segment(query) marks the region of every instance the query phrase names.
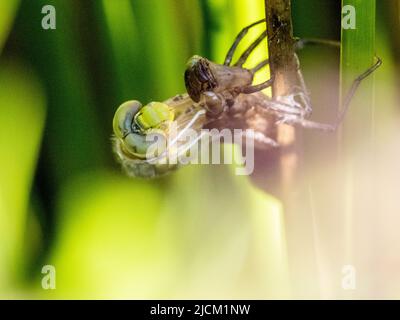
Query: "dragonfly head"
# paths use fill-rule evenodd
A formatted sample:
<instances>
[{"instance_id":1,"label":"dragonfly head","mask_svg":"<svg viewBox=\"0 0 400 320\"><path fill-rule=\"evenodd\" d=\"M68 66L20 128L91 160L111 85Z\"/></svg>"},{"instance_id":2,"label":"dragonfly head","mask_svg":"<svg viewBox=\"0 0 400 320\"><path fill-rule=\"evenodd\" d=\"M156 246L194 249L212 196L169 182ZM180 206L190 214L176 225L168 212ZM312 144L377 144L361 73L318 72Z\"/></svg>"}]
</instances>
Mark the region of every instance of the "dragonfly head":
<instances>
[{"instance_id":1,"label":"dragonfly head","mask_svg":"<svg viewBox=\"0 0 400 320\"><path fill-rule=\"evenodd\" d=\"M195 55L189 59L185 72L184 79L185 77L185 85L188 93L192 100L196 102L200 102L201 95L203 92L210 91L216 87L217 87L217 82L212 69L213 63L206 59L200 56Z\"/></svg>"},{"instance_id":2,"label":"dragonfly head","mask_svg":"<svg viewBox=\"0 0 400 320\"><path fill-rule=\"evenodd\" d=\"M145 138L151 133L164 134L169 123L174 120L174 112L167 104L159 102L152 102L144 106L139 101L131 100L120 105L115 113L113 120L113 130L115 135L120 141L125 152L136 158L145 158L148 149L153 142Z\"/></svg>"}]
</instances>

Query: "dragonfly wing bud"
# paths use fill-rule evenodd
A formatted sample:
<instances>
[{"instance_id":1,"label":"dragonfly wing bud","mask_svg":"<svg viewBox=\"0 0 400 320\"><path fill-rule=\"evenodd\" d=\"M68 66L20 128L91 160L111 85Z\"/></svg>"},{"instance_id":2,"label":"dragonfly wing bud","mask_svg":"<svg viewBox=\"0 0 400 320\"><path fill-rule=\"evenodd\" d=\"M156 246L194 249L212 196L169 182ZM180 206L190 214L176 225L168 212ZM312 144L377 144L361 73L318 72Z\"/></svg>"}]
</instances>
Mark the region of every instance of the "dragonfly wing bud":
<instances>
[{"instance_id":1,"label":"dragonfly wing bud","mask_svg":"<svg viewBox=\"0 0 400 320\"><path fill-rule=\"evenodd\" d=\"M135 121L139 127L143 130L147 130L153 128L159 128L162 123L169 122L174 120L174 112L167 104L159 102L151 102L140 110L135 117Z\"/></svg>"}]
</instances>

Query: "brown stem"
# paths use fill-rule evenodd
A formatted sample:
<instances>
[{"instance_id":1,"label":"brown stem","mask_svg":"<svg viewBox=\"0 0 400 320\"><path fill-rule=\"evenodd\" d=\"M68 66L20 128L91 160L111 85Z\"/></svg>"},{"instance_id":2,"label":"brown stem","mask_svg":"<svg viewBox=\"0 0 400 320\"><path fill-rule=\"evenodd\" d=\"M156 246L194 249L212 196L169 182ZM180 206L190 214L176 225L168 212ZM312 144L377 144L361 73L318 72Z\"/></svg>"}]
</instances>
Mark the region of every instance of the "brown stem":
<instances>
[{"instance_id":1,"label":"brown stem","mask_svg":"<svg viewBox=\"0 0 400 320\"><path fill-rule=\"evenodd\" d=\"M283 96L291 93L292 87L298 83L297 74L297 67L295 58L293 32L291 12L291 0L265 0L269 54L271 73L274 77L274 82L272 90L273 97ZM278 126L278 142L282 145L284 149L293 148L292 153L286 153L280 157L281 184L283 189L287 189L291 184L297 169L299 152L301 150L298 146L298 139L295 138L300 136L293 127L284 125Z\"/></svg>"},{"instance_id":2,"label":"brown stem","mask_svg":"<svg viewBox=\"0 0 400 320\"><path fill-rule=\"evenodd\" d=\"M265 0L270 69L271 73L274 77L274 83L272 87L273 97L281 96L290 93L292 87L296 82L297 75L296 70L296 62L294 56L293 36L291 14L291 0ZM275 130L275 135L274 137L285 150L283 155L280 149L273 149L266 152L260 152L256 153L256 171L253 178L257 185L261 186L268 192L279 198L283 198L283 193L287 185L293 180L293 176L296 165L297 157L294 148L296 148L295 141L296 134L294 127L283 125L279 125Z\"/></svg>"},{"instance_id":3,"label":"brown stem","mask_svg":"<svg viewBox=\"0 0 400 320\"><path fill-rule=\"evenodd\" d=\"M267 27L268 39L269 55L271 72L275 77L273 88L273 96L283 95L288 93L292 85L296 83L296 65L294 57L293 34L291 11L291 0L266 0L265 4L266 10Z\"/></svg>"},{"instance_id":4,"label":"brown stem","mask_svg":"<svg viewBox=\"0 0 400 320\"><path fill-rule=\"evenodd\" d=\"M279 125L277 140L284 150L276 160L279 166L280 176L280 198L284 206L285 222L290 270L294 292L300 296L305 287L304 282L306 283L308 293L312 294L317 291L310 283L316 271L314 259L314 244L312 236L312 217L310 211L307 191L302 153L303 148L301 131L287 125ZM294 47L293 30L291 12L291 0L265 0L268 40L270 68L274 79L272 90L274 98L292 93L293 87L299 83Z\"/></svg>"}]
</instances>

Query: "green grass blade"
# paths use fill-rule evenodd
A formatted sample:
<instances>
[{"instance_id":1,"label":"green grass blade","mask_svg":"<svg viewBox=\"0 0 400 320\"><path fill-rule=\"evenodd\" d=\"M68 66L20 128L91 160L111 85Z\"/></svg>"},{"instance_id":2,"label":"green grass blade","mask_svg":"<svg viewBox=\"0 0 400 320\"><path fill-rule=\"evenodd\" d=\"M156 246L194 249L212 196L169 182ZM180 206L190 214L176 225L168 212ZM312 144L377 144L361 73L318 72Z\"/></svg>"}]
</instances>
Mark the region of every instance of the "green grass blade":
<instances>
[{"instance_id":1,"label":"green grass blade","mask_svg":"<svg viewBox=\"0 0 400 320\"><path fill-rule=\"evenodd\" d=\"M373 143L374 131L374 74L363 80L352 101L344 121L340 143L340 159L337 170L337 192L340 205L341 222L343 233L343 250L342 259L353 266L363 254L356 250L362 246L360 233L361 225L371 228L363 224L365 220L372 219L376 211L375 202L366 201L366 199L374 199L376 191L371 180L374 176L374 170L376 166L374 159L375 152ZM356 29L342 29L341 68L341 97L342 104L347 92L356 78L373 65L375 53L375 30L376 4L375 0L343 0L341 4L354 6L356 15ZM358 272L368 272L367 270L357 271ZM365 287L370 285L367 280Z\"/></svg>"},{"instance_id":2,"label":"green grass blade","mask_svg":"<svg viewBox=\"0 0 400 320\"><path fill-rule=\"evenodd\" d=\"M41 142L45 118L45 99L43 91L37 79L32 76L32 71L24 69L19 64L2 62L0 66L0 121L0 231L3 240L0 244L0 299L19 278L21 269L25 258L21 254L26 223L26 215L28 208L29 196L35 168Z\"/></svg>"},{"instance_id":3,"label":"green grass blade","mask_svg":"<svg viewBox=\"0 0 400 320\"><path fill-rule=\"evenodd\" d=\"M356 14L356 29L342 29L341 69L341 100L342 102L354 79L366 70L373 65L375 52L375 29L376 7L375 0L342 0L343 6L348 5L354 6ZM368 132L372 132L373 108L373 76L364 80L353 101L345 122L352 125L348 127L354 140L363 137Z\"/></svg>"}]
</instances>

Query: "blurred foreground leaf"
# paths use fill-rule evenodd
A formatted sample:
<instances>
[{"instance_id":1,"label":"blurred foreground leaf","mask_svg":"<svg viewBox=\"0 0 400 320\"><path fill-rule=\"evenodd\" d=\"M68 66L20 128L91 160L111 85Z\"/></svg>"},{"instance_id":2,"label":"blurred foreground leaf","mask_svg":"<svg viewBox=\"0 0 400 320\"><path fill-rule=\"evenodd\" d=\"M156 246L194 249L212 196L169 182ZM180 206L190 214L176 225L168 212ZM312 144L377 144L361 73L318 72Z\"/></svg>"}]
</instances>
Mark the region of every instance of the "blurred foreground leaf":
<instances>
[{"instance_id":1,"label":"blurred foreground leaf","mask_svg":"<svg viewBox=\"0 0 400 320\"><path fill-rule=\"evenodd\" d=\"M58 238L52 258L49 262L55 266L57 271L57 290L45 292L46 297L79 298L135 298L155 296L159 297L170 281L171 265L175 263L174 247L167 234L161 237L158 222L162 196L158 188L154 188L150 182L139 182L101 172L85 175L75 179L64 189L59 203L60 213L60 220L58 224ZM39 280L36 288L40 287Z\"/></svg>"},{"instance_id":2,"label":"blurred foreground leaf","mask_svg":"<svg viewBox=\"0 0 400 320\"><path fill-rule=\"evenodd\" d=\"M0 4L0 53L1 53L4 41L5 41L8 34L11 28L11 25L15 15L17 8L18 8L19 0L9 0L5 1L1 1Z\"/></svg>"},{"instance_id":3,"label":"blurred foreground leaf","mask_svg":"<svg viewBox=\"0 0 400 320\"><path fill-rule=\"evenodd\" d=\"M32 73L13 63L1 63L0 68L0 166L0 233L4 241L0 241L0 288L13 281L21 266L22 243L24 234L29 196L43 129L45 114L45 99L36 79L32 77Z\"/></svg>"},{"instance_id":4,"label":"blurred foreground leaf","mask_svg":"<svg viewBox=\"0 0 400 320\"><path fill-rule=\"evenodd\" d=\"M187 166L171 176L169 180L141 181L112 176L102 172L85 175L73 181L63 192L60 203L61 219L58 225L58 241L49 263L55 265L57 272L57 290L44 292L44 297L71 298L248 298L288 297L289 292L286 253L280 203L253 187L246 177L236 176L224 166Z\"/></svg>"}]
</instances>

